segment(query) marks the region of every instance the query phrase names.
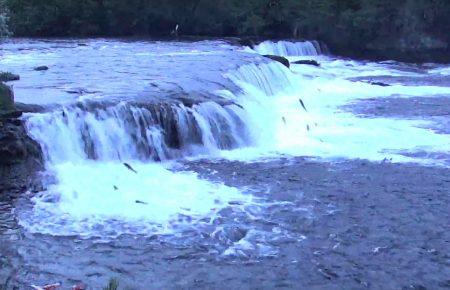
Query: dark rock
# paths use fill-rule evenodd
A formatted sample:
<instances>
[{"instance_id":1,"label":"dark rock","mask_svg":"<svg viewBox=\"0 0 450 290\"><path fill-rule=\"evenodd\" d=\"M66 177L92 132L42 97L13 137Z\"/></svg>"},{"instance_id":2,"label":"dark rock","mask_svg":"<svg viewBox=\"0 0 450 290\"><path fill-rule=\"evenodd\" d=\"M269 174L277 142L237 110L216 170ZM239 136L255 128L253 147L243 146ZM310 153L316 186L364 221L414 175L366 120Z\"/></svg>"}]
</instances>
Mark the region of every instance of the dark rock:
<instances>
[{"instance_id":1,"label":"dark rock","mask_svg":"<svg viewBox=\"0 0 450 290\"><path fill-rule=\"evenodd\" d=\"M46 109L42 106L33 104L27 104L16 102L15 101L15 106L16 110L20 111L24 113L38 113L46 111L44 110Z\"/></svg>"},{"instance_id":2,"label":"dark rock","mask_svg":"<svg viewBox=\"0 0 450 290\"><path fill-rule=\"evenodd\" d=\"M282 64L288 68L290 68L290 63L288 59L284 57L280 56L272 55L264 55L262 56L273 60L278 62Z\"/></svg>"},{"instance_id":3,"label":"dark rock","mask_svg":"<svg viewBox=\"0 0 450 290\"><path fill-rule=\"evenodd\" d=\"M293 64L297 64L310 65L320 67L320 65L317 61L313 60L297 60L299 61L294 61Z\"/></svg>"},{"instance_id":4,"label":"dark rock","mask_svg":"<svg viewBox=\"0 0 450 290\"><path fill-rule=\"evenodd\" d=\"M11 110L13 111L0 112L0 120L3 119L16 119L21 117L23 113L22 111L15 110Z\"/></svg>"},{"instance_id":5,"label":"dark rock","mask_svg":"<svg viewBox=\"0 0 450 290\"><path fill-rule=\"evenodd\" d=\"M381 82L376 82L376 81L374 82L370 81L369 84L378 86L387 87L391 85Z\"/></svg>"},{"instance_id":6,"label":"dark rock","mask_svg":"<svg viewBox=\"0 0 450 290\"><path fill-rule=\"evenodd\" d=\"M15 109L14 104L14 98L12 88L0 82L0 177L0 198L14 198L25 191L37 185L37 172L43 168L42 157L42 152L39 144L30 138L27 134L25 127L20 119L22 112Z\"/></svg>"},{"instance_id":7,"label":"dark rock","mask_svg":"<svg viewBox=\"0 0 450 290\"><path fill-rule=\"evenodd\" d=\"M28 136L25 128L20 120L15 118L9 119L0 119L0 199L12 199L17 197L29 189L40 187L37 176L39 171L43 169L42 152L39 144L33 140Z\"/></svg>"},{"instance_id":8,"label":"dark rock","mask_svg":"<svg viewBox=\"0 0 450 290\"><path fill-rule=\"evenodd\" d=\"M15 81L20 80L20 76L9 72L0 72L0 82L4 82Z\"/></svg>"},{"instance_id":9,"label":"dark rock","mask_svg":"<svg viewBox=\"0 0 450 290\"><path fill-rule=\"evenodd\" d=\"M248 230L244 228L236 226L228 226L226 227L225 227L221 230L217 231L213 236L214 236L214 238L218 239L228 244L233 243L239 242L240 240L244 239L248 232Z\"/></svg>"},{"instance_id":10,"label":"dark rock","mask_svg":"<svg viewBox=\"0 0 450 290\"><path fill-rule=\"evenodd\" d=\"M11 87L5 84L0 82L0 113L9 111L14 110L14 96L13 91Z\"/></svg>"},{"instance_id":11,"label":"dark rock","mask_svg":"<svg viewBox=\"0 0 450 290\"><path fill-rule=\"evenodd\" d=\"M34 70L37 71L45 71L49 69L48 66L37 66L39 67L35 67Z\"/></svg>"},{"instance_id":12,"label":"dark rock","mask_svg":"<svg viewBox=\"0 0 450 290\"><path fill-rule=\"evenodd\" d=\"M19 163L31 156L41 159L41 153L40 146L28 136L24 127L21 121L16 119L2 119L0 125L0 166L5 165L11 165Z\"/></svg>"}]
</instances>

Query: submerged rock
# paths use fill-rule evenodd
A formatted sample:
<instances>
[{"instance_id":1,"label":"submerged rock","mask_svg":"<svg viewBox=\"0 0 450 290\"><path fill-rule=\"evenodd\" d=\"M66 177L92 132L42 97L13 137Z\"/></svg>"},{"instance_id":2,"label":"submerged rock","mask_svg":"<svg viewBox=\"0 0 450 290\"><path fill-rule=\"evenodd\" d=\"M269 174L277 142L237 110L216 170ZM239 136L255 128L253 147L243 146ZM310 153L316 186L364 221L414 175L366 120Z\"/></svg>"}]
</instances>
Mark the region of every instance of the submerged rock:
<instances>
[{"instance_id":1,"label":"submerged rock","mask_svg":"<svg viewBox=\"0 0 450 290\"><path fill-rule=\"evenodd\" d=\"M262 55L265 57L273 60L278 62L282 64L288 68L290 68L290 63L288 59L284 57L280 56L272 55Z\"/></svg>"},{"instance_id":2,"label":"submerged rock","mask_svg":"<svg viewBox=\"0 0 450 290\"><path fill-rule=\"evenodd\" d=\"M39 67L35 67L34 70L37 71L45 71L49 69L48 66L37 66Z\"/></svg>"},{"instance_id":3,"label":"submerged rock","mask_svg":"<svg viewBox=\"0 0 450 290\"><path fill-rule=\"evenodd\" d=\"M293 64L297 64L310 65L320 67L320 65L317 61L313 60L297 60L299 61L294 61Z\"/></svg>"},{"instance_id":4,"label":"submerged rock","mask_svg":"<svg viewBox=\"0 0 450 290\"><path fill-rule=\"evenodd\" d=\"M0 72L0 82L4 82L15 81L20 80L20 76L9 72Z\"/></svg>"}]
</instances>

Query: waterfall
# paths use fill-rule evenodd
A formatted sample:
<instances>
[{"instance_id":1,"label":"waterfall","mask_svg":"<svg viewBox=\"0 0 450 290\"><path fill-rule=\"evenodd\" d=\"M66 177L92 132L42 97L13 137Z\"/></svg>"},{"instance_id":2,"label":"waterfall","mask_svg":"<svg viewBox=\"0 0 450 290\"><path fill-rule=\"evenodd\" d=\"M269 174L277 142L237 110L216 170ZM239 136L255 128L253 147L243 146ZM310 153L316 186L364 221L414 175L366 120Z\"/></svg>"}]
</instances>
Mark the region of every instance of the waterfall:
<instances>
[{"instance_id":1,"label":"waterfall","mask_svg":"<svg viewBox=\"0 0 450 290\"><path fill-rule=\"evenodd\" d=\"M266 64L250 64L242 66L235 71L228 74L228 76L238 87L246 89L250 86L263 92L267 96L271 96L283 91L287 90L293 86L292 79L292 73L290 70L276 62L271 62ZM241 97L245 100L253 97L252 93L248 92Z\"/></svg>"},{"instance_id":2,"label":"waterfall","mask_svg":"<svg viewBox=\"0 0 450 290\"><path fill-rule=\"evenodd\" d=\"M252 48L257 52L263 55L269 55L292 56L314 56L319 55L327 51L322 50L320 43L316 41L307 41L301 42L281 41L275 42L269 41L265 41Z\"/></svg>"},{"instance_id":3,"label":"waterfall","mask_svg":"<svg viewBox=\"0 0 450 290\"><path fill-rule=\"evenodd\" d=\"M164 161L190 156L219 154L223 151L246 147L259 148L275 144L279 137L275 135L283 121L274 105L275 96L293 85L292 72L277 62L245 65L225 75L234 86L228 90L217 91L216 95L229 101L221 104L211 101L203 102L187 106L180 102L137 104L124 102L114 105L88 102L67 106L48 112L27 114L25 119L28 132L41 145L46 162L47 174L43 178L46 190L33 197L34 206L33 213L21 218L21 225L34 232L62 235L80 234L91 235L100 232L103 236L130 233L144 234L170 230L174 221L179 221L180 215L189 217L191 222L216 213L236 201L240 204L248 202L251 198L240 193L237 189L203 180L194 173L177 173L170 170L170 164Z\"/></svg>"},{"instance_id":4,"label":"waterfall","mask_svg":"<svg viewBox=\"0 0 450 290\"><path fill-rule=\"evenodd\" d=\"M161 103L138 105L123 102L113 106L97 104L93 106L83 103L66 107L49 112L29 115L26 124L29 134L41 144L46 160L50 163L73 162L86 160L115 161L137 160L142 161L160 161L204 154L213 154L221 150L229 150L259 144L252 136L251 131L255 131L254 125L249 125L252 109L268 102L272 96L293 86L291 72L283 66L275 62L244 65L226 76L242 90L237 93L227 92L230 103L221 105L213 101L194 104L191 108L180 103Z\"/></svg>"},{"instance_id":5,"label":"waterfall","mask_svg":"<svg viewBox=\"0 0 450 290\"><path fill-rule=\"evenodd\" d=\"M212 152L223 149L231 149L244 146L249 144L242 117L242 109L238 106L232 105L221 106L213 102L206 102L195 105L191 108L187 107L182 104L151 104L144 106L140 106L124 103L109 107L102 108L97 106L92 109L83 105L67 107L51 112L40 114L34 114L27 119L27 128L31 136L41 144L46 159L52 163L71 161L77 161L89 159L102 161L147 160L160 161L194 154Z\"/></svg>"}]
</instances>

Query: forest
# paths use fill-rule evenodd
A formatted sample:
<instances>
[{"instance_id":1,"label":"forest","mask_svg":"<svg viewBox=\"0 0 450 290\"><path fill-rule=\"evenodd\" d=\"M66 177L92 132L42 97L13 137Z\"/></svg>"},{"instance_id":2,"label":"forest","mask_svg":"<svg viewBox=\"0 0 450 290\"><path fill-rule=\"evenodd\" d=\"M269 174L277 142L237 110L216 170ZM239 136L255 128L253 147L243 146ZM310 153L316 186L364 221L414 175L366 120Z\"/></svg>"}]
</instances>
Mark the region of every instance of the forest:
<instances>
[{"instance_id":1,"label":"forest","mask_svg":"<svg viewBox=\"0 0 450 290\"><path fill-rule=\"evenodd\" d=\"M140 36L163 37L170 36L178 24L178 35L212 36L216 37L233 36L254 36L262 38L300 38L322 40L337 51L373 49L384 50L394 49L408 51L424 49L447 50L450 39L450 20L450 1L446 0L262 0L132 0L125 1L118 0L1 0L0 34L7 35L6 25L15 36L59 37L76 36Z\"/></svg>"}]
</instances>

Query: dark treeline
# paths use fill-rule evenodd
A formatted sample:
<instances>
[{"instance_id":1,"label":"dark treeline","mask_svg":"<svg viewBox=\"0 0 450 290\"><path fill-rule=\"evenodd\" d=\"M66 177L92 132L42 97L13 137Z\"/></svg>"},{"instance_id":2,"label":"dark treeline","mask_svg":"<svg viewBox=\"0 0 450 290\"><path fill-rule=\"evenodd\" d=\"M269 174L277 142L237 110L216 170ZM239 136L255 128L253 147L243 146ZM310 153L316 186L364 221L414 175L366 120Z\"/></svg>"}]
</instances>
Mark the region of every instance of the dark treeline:
<instances>
[{"instance_id":1,"label":"dark treeline","mask_svg":"<svg viewBox=\"0 0 450 290\"><path fill-rule=\"evenodd\" d=\"M359 50L363 49L386 50L393 48L400 50L446 49L450 40L450 0L444 0L125 0L4 0L9 10L9 28L18 36L156 36L168 36L178 23L180 35L218 36L256 36L268 38L305 38L322 40L338 50Z\"/></svg>"}]
</instances>

